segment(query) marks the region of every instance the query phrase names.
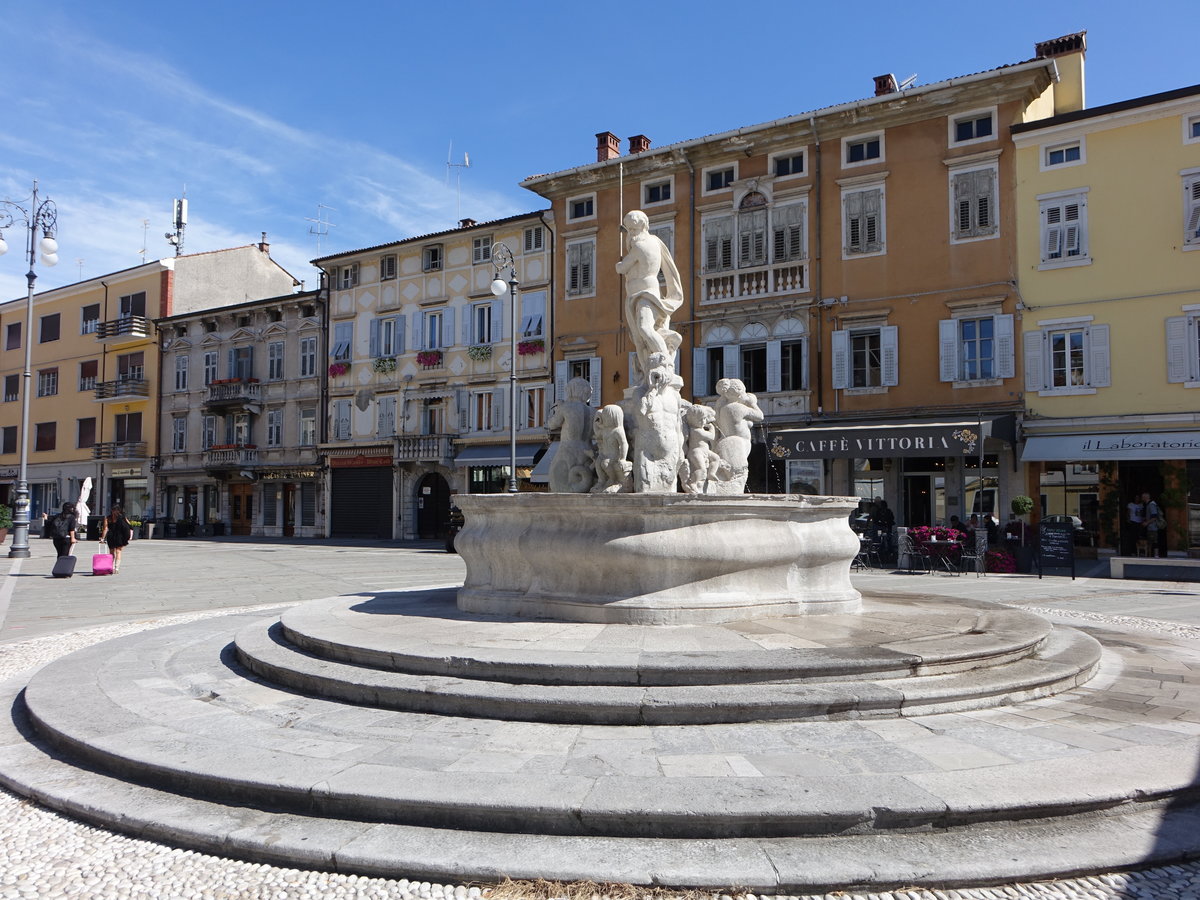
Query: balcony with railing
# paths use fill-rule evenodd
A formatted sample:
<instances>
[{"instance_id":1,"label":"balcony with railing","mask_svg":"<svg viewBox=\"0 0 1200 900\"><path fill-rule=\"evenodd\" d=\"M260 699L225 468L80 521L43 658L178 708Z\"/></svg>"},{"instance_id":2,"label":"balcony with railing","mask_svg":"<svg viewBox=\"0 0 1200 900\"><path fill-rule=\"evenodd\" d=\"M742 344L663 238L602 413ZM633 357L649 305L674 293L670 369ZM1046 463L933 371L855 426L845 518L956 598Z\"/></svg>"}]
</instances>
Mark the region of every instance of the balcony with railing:
<instances>
[{"instance_id":1,"label":"balcony with railing","mask_svg":"<svg viewBox=\"0 0 1200 900\"><path fill-rule=\"evenodd\" d=\"M149 381L139 372L112 381L100 382L94 385L96 399L103 402L135 400L148 397L150 392Z\"/></svg>"},{"instance_id":2,"label":"balcony with railing","mask_svg":"<svg viewBox=\"0 0 1200 900\"><path fill-rule=\"evenodd\" d=\"M93 459L102 460L143 460L147 458L147 443L143 441L118 441L98 443L93 446Z\"/></svg>"},{"instance_id":3,"label":"balcony with railing","mask_svg":"<svg viewBox=\"0 0 1200 900\"><path fill-rule=\"evenodd\" d=\"M257 464L259 460L259 452L257 446L252 444L232 444L228 445L213 445L204 451L203 464L206 470L217 470L243 467Z\"/></svg>"},{"instance_id":4,"label":"balcony with railing","mask_svg":"<svg viewBox=\"0 0 1200 900\"><path fill-rule=\"evenodd\" d=\"M453 459L452 441L454 436L446 434L431 434L429 435L404 435L396 438L395 461L400 462L429 462L447 464Z\"/></svg>"},{"instance_id":5,"label":"balcony with railing","mask_svg":"<svg viewBox=\"0 0 1200 900\"><path fill-rule=\"evenodd\" d=\"M115 344L145 340L151 337L153 333L153 325L152 320L143 316L129 315L106 321L98 322L95 331L98 340L110 344Z\"/></svg>"},{"instance_id":6,"label":"balcony with railing","mask_svg":"<svg viewBox=\"0 0 1200 900\"><path fill-rule=\"evenodd\" d=\"M800 260L756 267L709 273L703 276L704 293L702 302L726 302L768 298L805 292L809 290L806 261Z\"/></svg>"},{"instance_id":7,"label":"balcony with railing","mask_svg":"<svg viewBox=\"0 0 1200 900\"><path fill-rule=\"evenodd\" d=\"M261 386L257 379L231 378L211 382L208 387L208 392L203 404L207 407L235 407L259 404L261 396Z\"/></svg>"}]
</instances>

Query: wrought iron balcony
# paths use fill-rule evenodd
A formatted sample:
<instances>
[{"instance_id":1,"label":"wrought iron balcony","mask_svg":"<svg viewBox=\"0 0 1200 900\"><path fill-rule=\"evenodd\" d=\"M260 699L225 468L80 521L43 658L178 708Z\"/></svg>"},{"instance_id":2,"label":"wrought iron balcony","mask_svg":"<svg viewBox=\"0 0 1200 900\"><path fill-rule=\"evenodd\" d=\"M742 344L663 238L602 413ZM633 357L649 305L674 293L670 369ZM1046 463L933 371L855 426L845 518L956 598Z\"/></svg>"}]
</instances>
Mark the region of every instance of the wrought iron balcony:
<instances>
[{"instance_id":1,"label":"wrought iron balcony","mask_svg":"<svg viewBox=\"0 0 1200 900\"><path fill-rule=\"evenodd\" d=\"M734 301L774 297L805 292L809 290L807 264L804 259L747 269L735 269L703 275L704 289L703 302Z\"/></svg>"},{"instance_id":2,"label":"wrought iron balcony","mask_svg":"<svg viewBox=\"0 0 1200 900\"><path fill-rule=\"evenodd\" d=\"M153 332L152 320L143 316L123 316L116 319L98 323L95 332L98 340L107 343L120 343L144 340L150 338Z\"/></svg>"},{"instance_id":3,"label":"wrought iron balcony","mask_svg":"<svg viewBox=\"0 0 1200 900\"><path fill-rule=\"evenodd\" d=\"M139 376L124 377L113 381L102 382L95 385L95 395L97 400L104 401L113 401L143 398L149 396L150 389L149 380Z\"/></svg>"},{"instance_id":4,"label":"wrought iron balcony","mask_svg":"<svg viewBox=\"0 0 1200 900\"><path fill-rule=\"evenodd\" d=\"M405 435L396 438L395 461L400 462L431 462L447 464L454 458L451 444L453 436L446 434L431 434L429 435Z\"/></svg>"},{"instance_id":5,"label":"wrought iron balcony","mask_svg":"<svg viewBox=\"0 0 1200 900\"><path fill-rule=\"evenodd\" d=\"M147 443L142 441L127 442L110 442L98 443L93 446L93 459L122 459L141 460L147 458Z\"/></svg>"},{"instance_id":6,"label":"wrought iron balcony","mask_svg":"<svg viewBox=\"0 0 1200 900\"><path fill-rule=\"evenodd\" d=\"M221 407L255 405L260 403L261 391L261 386L257 379L225 379L210 383L208 387L208 393L204 402L205 407Z\"/></svg>"},{"instance_id":7,"label":"wrought iron balcony","mask_svg":"<svg viewBox=\"0 0 1200 900\"><path fill-rule=\"evenodd\" d=\"M259 459L259 452L256 445L248 444L234 444L232 445L215 445L207 449L204 453L203 464L205 468L210 470L234 468L257 464Z\"/></svg>"}]
</instances>

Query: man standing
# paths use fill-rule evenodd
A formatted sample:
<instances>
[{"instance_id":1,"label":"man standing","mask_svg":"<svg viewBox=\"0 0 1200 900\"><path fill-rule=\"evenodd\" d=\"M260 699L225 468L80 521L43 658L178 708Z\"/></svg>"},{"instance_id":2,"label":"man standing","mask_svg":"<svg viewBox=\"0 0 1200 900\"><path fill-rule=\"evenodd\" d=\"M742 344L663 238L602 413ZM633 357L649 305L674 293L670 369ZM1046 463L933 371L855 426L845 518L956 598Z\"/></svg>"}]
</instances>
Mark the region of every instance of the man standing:
<instances>
[{"instance_id":1,"label":"man standing","mask_svg":"<svg viewBox=\"0 0 1200 900\"><path fill-rule=\"evenodd\" d=\"M1138 542L1145 539L1144 516L1144 505L1139 494L1135 493L1127 506L1126 521L1127 525L1126 534L1126 545L1123 549L1123 554L1129 556L1136 555Z\"/></svg>"}]
</instances>

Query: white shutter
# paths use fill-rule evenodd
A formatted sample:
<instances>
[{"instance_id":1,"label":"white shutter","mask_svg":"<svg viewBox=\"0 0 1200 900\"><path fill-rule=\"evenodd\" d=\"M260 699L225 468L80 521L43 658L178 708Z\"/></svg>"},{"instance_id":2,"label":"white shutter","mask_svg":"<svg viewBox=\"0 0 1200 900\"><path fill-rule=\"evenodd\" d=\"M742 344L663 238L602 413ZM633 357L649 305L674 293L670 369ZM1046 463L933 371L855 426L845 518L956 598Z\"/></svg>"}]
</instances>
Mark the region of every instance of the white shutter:
<instances>
[{"instance_id":1,"label":"white shutter","mask_svg":"<svg viewBox=\"0 0 1200 900\"><path fill-rule=\"evenodd\" d=\"M1091 369L1089 375L1088 384L1092 387L1107 387L1111 385L1109 343L1110 325L1092 325L1087 330L1088 354L1088 361Z\"/></svg>"},{"instance_id":2,"label":"white shutter","mask_svg":"<svg viewBox=\"0 0 1200 900\"><path fill-rule=\"evenodd\" d=\"M1189 332L1195 330L1193 325L1190 329L1187 317L1171 317L1166 320L1166 342L1167 380L1172 383L1182 383L1195 380L1194 369L1189 349L1195 346L1195 342L1189 342Z\"/></svg>"},{"instance_id":3,"label":"white shutter","mask_svg":"<svg viewBox=\"0 0 1200 900\"><path fill-rule=\"evenodd\" d=\"M565 360L555 361L554 368L554 388L553 395L555 404L563 402L565 398L565 390L566 384L569 379L569 365Z\"/></svg>"},{"instance_id":4,"label":"white shutter","mask_svg":"<svg viewBox=\"0 0 1200 900\"><path fill-rule=\"evenodd\" d=\"M464 433L470 430L470 396L468 392L459 389L455 394L457 414L458 416L458 426L460 433Z\"/></svg>"},{"instance_id":5,"label":"white shutter","mask_svg":"<svg viewBox=\"0 0 1200 900\"><path fill-rule=\"evenodd\" d=\"M723 346L722 378L740 378L740 345L732 344L727 344Z\"/></svg>"},{"instance_id":6,"label":"white shutter","mask_svg":"<svg viewBox=\"0 0 1200 900\"><path fill-rule=\"evenodd\" d=\"M602 385L601 376L601 363L602 361L600 357L593 357L589 359L589 379L591 386L591 396L589 401L590 405L599 408L601 404Z\"/></svg>"},{"instance_id":7,"label":"white shutter","mask_svg":"<svg viewBox=\"0 0 1200 900\"><path fill-rule=\"evenodd\" d=\"M405 329L406 321L403 316L396 316L395 321L394 352L397 357L405 352Z\"/></svg>"},{"instance_id":8,"label":"white shutter","mask_svg":"<svg viewBox=\"0 0 1200 900\"><path fill-rule=\"evenodd\" d=\"M880 326L881 377L882 386L896 386L898 382L898 326Z\"/></svg>"},{"instance_id":9,"label":"white shutter","mask_svg":"<svg viewBox=\"0 0 1200 900\"><path fill-rule=\"evenodd\" d=\"M504 302L501 298L492 302L491 317L491 338L492 342L496 343L504 340L506 336L504 330Z\"/></svg>"},{"instance_id":10,"label":"white shutter","mask_svg":"<svg viewBox=\"0 0 1200 900\"><path fill-rule=\"evenodd\" d=\"M941 382L951 382L958 381L960 369L958 352L959 346L958 338L959 324L955 319L939 320L939 377Z\"/></svg>"},{"instance_id":11,"label":"white shutter","mask_svg":"<svg viewBox=\"0 0 1200 900\"><path fill-rule=\"evenodd\" d=\"M996 374L1000 379L1015 377L1014 318L1013 314L1003 314L994 316L995 354Z\"/></svg>"},{"instance_id":12,"label":"white shutter","mask_svg":"<svg viewBox=\"0 0 1200 900\"><path fill-rule=\"evenodd\" d=\"M846 253L862 252L862 215L863 205L861 192L852 192L844 195L844 240Z\"/></svg>"},{"instance_id":13,"label":"white shutter","mask_svg":"<svg viewBox=\"0 0 1200 900\"><path fill-rule=\"evenodd\" d=\"M1194 177L1189 181L1185 182L1185 244L1195 244L1200 243L1200 177Z\"/></svg>"},{"instance_id":14,"label":"white shutter","mask_svg":"<svg viewBox=\"0 0 1200 900\"><path fill-rule=\"evenodd\" d=\"M567 246L567 294L577 293L581 291L580 274L580 261L581 245L577 244Z\"/></svg>"},{"instance_id":15,"label":"white shutter","mask_svg":"<svg viewBox=\"0 0 1200 900\"><path fill-rule=\"evenodd\" d=\"M448 307L444 310L441 334L441 348L447 348L455 345L453 340L455 311L454 307Z\"/></svg>"},{"instance_id":16,"label":"white shutter","mask_svg":"<svg viewBox=\"0 0 1200 900\"><path fill-rule=\"evenodd\" d=\"M708 390L707 347L698 347L693 349L692 395L696 397L706 396Z\"/></svg>"},{"instance_id":17,"label":"white shutter","mask_svg":"<svg viewBox=\"0 0 1200 900\"><path fill-rule=\"evenodd\" d=\"M766 393L782 391L781 382L781 341L777 340L766 341Z\"/></svg>"},{"instance_id":18,"label":"white shutter","mask_svg":"<svg viewBox=\"0 0 1200 900\"><path fill-rule=\"evenodd\" d=\"M846 389L849 385L850 340L848 330L836 330L831 333L831 365L832 385L833 389Z\"/></svg>"},{"instance_id":19,"label":"white shutter","mask_svg":"<svg viewBox=\"0 0 1200 900\"><path fill-rule=\"evenodd\" d=\"M1043 208L1043 261L1059 258L1062 253L1062 207L1058 205L1049 205Z\"/></svg>"},{"instance_id":20,"label":"white shutter","mask_svg":"<svg viewBox=\"0 0 1200 900\"><path fill-rule=\"evenodd\" d=\"M1023 332L1025 392L1037 392L1045 389L1044 359L1044 346L1045 336L1041 330Z\"/></svg>"}]
</instances>

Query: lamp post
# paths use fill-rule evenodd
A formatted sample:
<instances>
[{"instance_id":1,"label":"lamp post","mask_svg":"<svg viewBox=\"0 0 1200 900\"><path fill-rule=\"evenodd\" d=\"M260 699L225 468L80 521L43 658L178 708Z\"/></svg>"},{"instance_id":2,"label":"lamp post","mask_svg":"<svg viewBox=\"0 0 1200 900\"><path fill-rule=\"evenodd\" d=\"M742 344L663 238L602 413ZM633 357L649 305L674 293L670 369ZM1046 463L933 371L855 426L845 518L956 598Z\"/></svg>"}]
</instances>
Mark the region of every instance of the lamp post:
<instances>
[{"instance_id":1,"label":"lamp post","mask_svg":"<svg viewBox=\"0 0 1200 900\"><path fill-rule=\"evenodd\" d=\"M37 277L35 267L39 251L43 265L51 267L58 263L56 234L57 216L56 205L48 198L39 200L37 180L34 180L32 196L26 206L7 200L0 201L0 256L9 249L3 238L3 231L20 219L24 220L28 236L26 251L29 267L27 275L27 303L24 340L25 346L22 397L21 425L19 430L20 450L19 476L13 501L13 540L8 556L12 558L29 558L30 493L27 474L30 439L29 433L34 289ZM42 236L40 241L35 240L39 230Z\"/></svg>"},{"instance_id":2,"label":"lamp post","mask_svg":"<svg viewBox=\"0 0 1200 900\"><path fill-rule=\"evenodd\" d=\"M519 283L516 274L514 257L510 249L503 243L493 243L491 250L491 257L497 276L490 286L494 296L501 297L507 291L510 297L509 325L510 339L510 364L509 419L510 441L510 471L508 491L513 494L518 492L516 469L517 423L518 419L517 404L517 299ZM507 282L502 277L504 269L508 270L509 276Z\"/></svg>"}]
</instances>

